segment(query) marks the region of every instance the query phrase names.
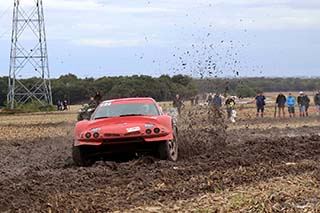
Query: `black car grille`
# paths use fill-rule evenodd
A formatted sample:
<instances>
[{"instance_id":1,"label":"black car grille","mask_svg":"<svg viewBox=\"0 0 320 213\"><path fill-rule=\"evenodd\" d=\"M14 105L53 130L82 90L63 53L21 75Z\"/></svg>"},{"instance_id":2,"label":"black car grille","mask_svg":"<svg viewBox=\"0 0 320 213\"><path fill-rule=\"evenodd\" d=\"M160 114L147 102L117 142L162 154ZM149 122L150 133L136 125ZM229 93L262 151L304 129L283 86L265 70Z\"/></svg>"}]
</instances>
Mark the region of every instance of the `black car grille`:
<instances>
[{"instance_id":1,"label":"black car grille","mask_svg":"<svg viewBox=\"0 0 320 213\"><path fill-rule=\"evenodd\" d=\"M106 133L103 135L106 137L119 137L120 135L120 134Z\"/></svg>"},{"instance_id":2,"label":"black car grille","mask_svg":"<svg viewBox=\"0 0 320 213\"><path fill-rule=\"evenodd\" d=\"M141 142L145 142L145 140L141 137L135 137L133 138L128 138L112 139L104 139L103 142L106 143L130 143Z\"/></svg>"}]
</instances>

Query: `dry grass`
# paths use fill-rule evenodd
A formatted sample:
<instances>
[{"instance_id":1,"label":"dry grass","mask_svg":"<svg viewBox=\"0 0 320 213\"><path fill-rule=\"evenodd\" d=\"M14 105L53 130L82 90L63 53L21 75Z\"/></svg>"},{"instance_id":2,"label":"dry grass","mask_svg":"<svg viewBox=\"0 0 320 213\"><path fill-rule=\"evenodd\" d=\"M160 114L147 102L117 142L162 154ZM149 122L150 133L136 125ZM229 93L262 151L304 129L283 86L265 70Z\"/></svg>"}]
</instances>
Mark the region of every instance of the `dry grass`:
<instances>
[{"instance_id":1,"label":"dry grass","mask_svg":"<svg viewBox=\"0 0 320 213\"><path fill-rule=\"evenodd\" d=\"M160 204L155 206L141 206L128 210L128 212L212 212L320 212L320 191L319 182L312 177L312 174L302 174L304 175L296 176L280 177L271 179L265 182L256 183L245 186L237 187L232 189L214 193L209 193L203 194L198 197L187 200L180 200L165 206Z\"/></svg>"},{"instance_id":2,"label":"dry grass","mask_svg":"<svg viewBox=\"0 0 320 213\"><path fill-rule=\"evenodd\" d=\"M75 122L76 118L74 113L66 112L60 113L41 113L29 114L13 115L1 116L0 123L0 133L2 136L1 141L10 142L16 140L32 140L36 139L41 138L55 137L66 136L70 130L66 132L65 124Z\"/></svg>"}]
</instances>

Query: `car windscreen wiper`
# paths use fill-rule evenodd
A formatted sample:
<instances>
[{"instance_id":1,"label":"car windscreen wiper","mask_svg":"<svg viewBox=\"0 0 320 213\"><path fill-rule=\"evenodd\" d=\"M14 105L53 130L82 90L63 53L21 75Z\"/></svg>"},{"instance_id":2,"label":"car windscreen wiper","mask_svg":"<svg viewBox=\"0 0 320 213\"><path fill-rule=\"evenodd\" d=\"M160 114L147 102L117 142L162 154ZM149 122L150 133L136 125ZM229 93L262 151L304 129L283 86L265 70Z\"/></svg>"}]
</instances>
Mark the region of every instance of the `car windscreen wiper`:
<instances>
[{"instance_id":1,"label":"car windscreen wiper","mask_svg":"<svg viewBox=\"0 0 320 213\"><path fill-rule=\"evenodd\" d=\"M145 116L142 114L126 114L124 115L120 115L120 117L124 117L133 116Z\"/></svg>"}]
</instances>

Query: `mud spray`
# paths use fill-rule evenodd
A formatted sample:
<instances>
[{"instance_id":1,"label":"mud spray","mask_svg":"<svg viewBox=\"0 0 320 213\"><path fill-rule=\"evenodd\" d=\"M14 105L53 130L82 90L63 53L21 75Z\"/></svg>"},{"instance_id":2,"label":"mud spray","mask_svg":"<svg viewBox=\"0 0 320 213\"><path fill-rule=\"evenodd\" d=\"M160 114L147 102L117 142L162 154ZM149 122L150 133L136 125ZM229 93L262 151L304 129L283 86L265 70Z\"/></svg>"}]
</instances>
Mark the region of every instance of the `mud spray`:
<instances>
[{"instance_id":1,"label":"mud spray","mask_svg":"<svg viewBox=\"0 0 320 213\"><path fill-rule=\"evenodd\" d=\"M197 155L204 155L218 150L226 145L227 132L226 134L227 127L222 112L213 108L206 106L196 106L192 108L187 110L183 113L178 121L179 135L179 149L180 159L191 158Z\"/></svg>"}]
</instances>

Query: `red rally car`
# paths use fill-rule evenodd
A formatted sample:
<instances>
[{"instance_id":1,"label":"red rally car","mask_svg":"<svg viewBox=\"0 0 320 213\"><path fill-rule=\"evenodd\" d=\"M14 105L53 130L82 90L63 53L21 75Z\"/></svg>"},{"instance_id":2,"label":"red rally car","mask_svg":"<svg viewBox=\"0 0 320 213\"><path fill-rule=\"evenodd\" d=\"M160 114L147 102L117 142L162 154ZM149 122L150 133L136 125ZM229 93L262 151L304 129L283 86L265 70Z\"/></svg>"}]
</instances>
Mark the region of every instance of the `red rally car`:
<instances>
[{"instance_id":1,"label":"red rally car","mask_svg":"<svg viewBox=\"0 0 320 213\"><path fill-rule=\"evenodd\" d=\"M178 142L177 137L178 131L175 123L170 116L164 114L159 106L153 98L125 98L105 101L100 104L92 115L90 120L86 120L78 122L75 127L74 133L72 154L75 164L79 166L89 166L93 164L102 157L110 155L115 155L124 157L134 153L145 152L153 154L163 160L177 161L178 157Z\"/></svg>"}]
</instances>

